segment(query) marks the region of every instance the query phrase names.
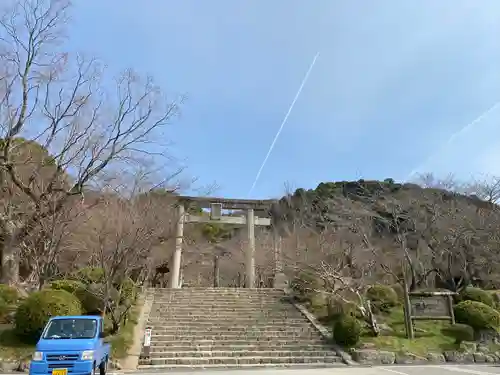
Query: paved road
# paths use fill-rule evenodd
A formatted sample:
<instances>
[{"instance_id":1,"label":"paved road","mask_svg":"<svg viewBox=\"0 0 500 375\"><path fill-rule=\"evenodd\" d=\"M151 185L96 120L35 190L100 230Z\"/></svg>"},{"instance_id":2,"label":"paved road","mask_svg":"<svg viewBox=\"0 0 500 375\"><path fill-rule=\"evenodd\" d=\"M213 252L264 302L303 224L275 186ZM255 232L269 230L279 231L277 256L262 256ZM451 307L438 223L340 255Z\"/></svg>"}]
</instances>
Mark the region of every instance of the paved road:
<instances>
[{"instance_id":1,"label":"paved road","mask_svg":"<svg viewBox=\"0 0 500 375\"><path fill-rule=\"evenodd\" d=\"M411 366L396 366L364 367L352 366L328 368L301 369L276 369L230 370L219 369L217 370L199 370L161 371L113 372L108 373L108 375L126 375L130 374L145 375L166 375L170 374L189 375L218 375L229 372L233 375L500 375L500 365L437 365ZM15 375L10 373L0 373L0 375Z\"/></svg>"},{"instance_id":2,"label":"paved road","mask_svg":"<svg viewBox=\"0 0 500 375\"><path fill-rule=\"evenodd\" d=\"M424 366L398 366L376 367L349 367L306 369L302 368L298 369L267 369L245 370L214 370L182 371L178 374L187 375L219 375L228 371L235 375L500 375L500 365L464 365L460 366L450 365L445 365L441 366L435 365L428 365ZM138 375L159 375L176 373L172 371L166 372L137 372Z\"/></svg>"}]
</instances>

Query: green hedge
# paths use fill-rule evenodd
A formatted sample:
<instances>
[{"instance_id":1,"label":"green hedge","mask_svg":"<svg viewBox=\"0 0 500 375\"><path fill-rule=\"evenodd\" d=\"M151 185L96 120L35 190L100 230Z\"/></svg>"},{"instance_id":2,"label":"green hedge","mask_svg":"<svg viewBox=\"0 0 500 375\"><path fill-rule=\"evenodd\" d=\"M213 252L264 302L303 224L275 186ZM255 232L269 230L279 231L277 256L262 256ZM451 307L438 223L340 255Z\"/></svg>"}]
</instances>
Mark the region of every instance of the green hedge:
<instances>
[{"instance_id":1,"label":"green hedge","mask_svg":"<svg viewBox=\"0 0 500 375\"><path fill-rule=\"evenodd\" d=\"M350 315L345 315L336 319L333 325L333 337L336 343L345 347L352 347L356 345L360 340L362 330L362 326L360 322L354 317Z\"/></svg>"},{"instance_id":2,"label":"green hedge","mask_svg":"<svg viewBox=\"0 0 500 375\"><path fill-rule=\"evenodd\" d=\"M54 290L64 290L70 293L75 294L76 294L81 290L85 288L85 284L82 282L77 280L65 279L61 279L63 280L58 280L54 281L50 284L50 288Z\"/></svg>"},{"instance_id":3,"label":"green hedge","mask_svg":"<svg viewBox=\"0 0 500 375\"><path fill-rule=\"evenodd\" d=\"M455 344L459 344L464 341L474 341L474 331L472 327L468 325L464 324L455 324L448 327L442 328L442 333L447 336L455 338Z\"/></svg>"},{"instance_id":4,"label":"green hedge","mask_svg":"<svg viewBox=\"0 0 500 375\"><path fill-rule=\"evenodd\" d=\"M323 281L316 276L312 273L308 272L301 272L293 279L291 283L291 287L295 294L302 299L309 300L313 295L317 294L317 291L323 289Z\"/></svg>"},{"instance_id":5,"label":"green hedge","mask_svg":"<svg viewBox=\"0 0 500 375\"><path fill-rule=\"evenodd\" d=\"M37 340L49 318L55 316L76 315L80 315L82 311L80 302L76 296L64 290L56 290L46 289L41 291L33 293L22 302L17 309L15 316L15 330L18 335L29 340Z\"/></svg>"},{"instance_id":6,"label":"green hedge","mask_svg":"<svg viewBox=\"0 0 500 375\"><path fill-rule=\"evenodd\" d=\"M374 285L367 289L366 296L371 302L374 312L383 312L388 313L393 308L399 304L398 295L392 287L385 285Z\"/></svg>"},{"instance_id":7,"label":"green hedge","mask_svg":"<svg viewBox=\"0 0 500 375\"><path fill-rule=\"evenodd\" d=\"M130 278L126 278L121 284L116 284L114 287L120 295L120 304L127 305L133 304L136 301L138 293L138 288L134 281Z\"/></svg>"},{"instance_id":8,"label":"green hedge","mask_svg":"<svg viewBox=\"0 0 500 375\"><path fill-rule=\"evenodd\" d=\"M344 301L339 298L331 298L328 302L327 308L329 320L333 322L346 315L350 315L356 317L359 315L355 303L349 302Z\"/></svg>"},{"instance_id":9,"label":"green hedge","mask_svg":"<svg viewBox=\"0 0 500 375\"><path fill-rule=\"evenodd\" d=\"M104 282L105 271L103 268L95 267L85 267L73 273L73 278L86 284L99 284Z\"/></svg>"},{"instance_id":10,"label":"green hedge","mask_svg":"<svg viewBox=\"0 0 500 375\"><path fill-rule=\"evenodd\" d=\"M13 305L17 303L19 301L20 297L18 290L8 285L4 284L0 284L0 297L5 303L9 305Z\"/></svg>"},{"instance_id":11,"label":"green hedge","mask_svg":"<svg viewBox=\"0 0 500 375\"><path fill-rule=\"evenodd\" d=\"M490 329L498 330L500 325L500 313L491 307L481 302L471 301L470 300L461 302L454 307L454 312L457 323L466 324L470 326L477 331L479 330Z\"/></svg>"},{"instance_id":12,"label":"green hedge","mask_svg":"<svg viewBox=\"0 0 500 375\"><path fill-rule=\"evenodd\" d=\"M458 297L459 301L472 301L481 302L489 306L493 307L495 306L495 302L494 298L492 294L479 288L473 287L467 287L460 293Z\"/></svg>"}]
</instances>

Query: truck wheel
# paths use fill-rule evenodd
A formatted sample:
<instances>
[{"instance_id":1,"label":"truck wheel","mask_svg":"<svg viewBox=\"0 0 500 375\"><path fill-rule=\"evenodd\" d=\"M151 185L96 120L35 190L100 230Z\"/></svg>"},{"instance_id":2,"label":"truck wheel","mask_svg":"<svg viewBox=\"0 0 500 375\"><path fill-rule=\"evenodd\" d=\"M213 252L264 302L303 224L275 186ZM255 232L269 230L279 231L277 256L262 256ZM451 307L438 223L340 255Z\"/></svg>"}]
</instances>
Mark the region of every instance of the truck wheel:
<instances>
[{"instance_id":1,"label":"truck wheel","mask_svg":"<svg viewBox=\"0 0 500 375\"><path fill-rule=\"evenodd\" d=\"M106 360L100 364L99 369L99 375L106 375L107 369L107 360Z\"/></svg>"}]
</instances>

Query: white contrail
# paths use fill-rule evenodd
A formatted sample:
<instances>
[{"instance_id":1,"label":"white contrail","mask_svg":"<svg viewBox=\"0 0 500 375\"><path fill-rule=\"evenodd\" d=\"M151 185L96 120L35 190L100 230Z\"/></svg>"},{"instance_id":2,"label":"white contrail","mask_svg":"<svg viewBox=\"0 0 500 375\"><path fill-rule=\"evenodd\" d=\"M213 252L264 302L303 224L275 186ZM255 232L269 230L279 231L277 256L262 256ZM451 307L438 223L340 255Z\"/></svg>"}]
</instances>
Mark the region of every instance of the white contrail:
<instances>
[{"instance_id":1,"label":"white contrail","mask_svg":"<svg viewBox=\"0 0 500 375\"><path fill-rule=\"evenodd\" d=\"M319 56L319 51L315 56L306 73L296 94L275 136L265 157L259 169L252 185L249 191L248 196L250 196L254 189L267 162L269 157L272 152L277 140L278 139L289 116L298 98L299 97L304 86L307 81L310 74L315 64L317 59Z\"/></svg>"},{"instance_id":2,"label":"white contrail","mask_svg":"<svg viewBox=\"0 0 500 375\"><path fill-rule=\"evenodd\" d=\"M484 112L474 120L460 129L456 132L452 134L444 144L434 152L427 157L424 162L410 172L407 178L408 181L414 174L418 173L421 168L427 165L429 161L438 155L443 149L454 141L457 137L466 132L471 128L483 120L487 116L494 111L500 106L500 100L494 104L494 105Z\"/></svg>"}]
</instances>

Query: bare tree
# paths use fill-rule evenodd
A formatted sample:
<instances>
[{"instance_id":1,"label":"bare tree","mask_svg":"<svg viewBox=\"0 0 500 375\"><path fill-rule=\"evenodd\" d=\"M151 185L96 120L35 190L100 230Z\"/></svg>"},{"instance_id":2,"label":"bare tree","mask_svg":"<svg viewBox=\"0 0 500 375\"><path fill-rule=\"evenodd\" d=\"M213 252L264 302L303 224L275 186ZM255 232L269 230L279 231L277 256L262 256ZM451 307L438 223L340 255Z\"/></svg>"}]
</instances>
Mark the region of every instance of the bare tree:
<instances>
[{"instance_id":1,"label":"bare tree","mask_svg":"<svg viewBox=\"0 0 500 375\"><path fill-rule=\"evenodd\" d=\"M90 219L85 225L89 227L93 241L86 241L78 245L82 249L82 253L88 254L87 263L102 270L102 284L94 286L89 292L94 294L102 303L102 311L108 312L112 322L114 331L118 329L131 307L124 293L129 292L124 287L124 283L138 267L150 271L154 266L151 261L154 248L163 242L165 228L162 224L162 217L151 206L154 202L135 199L131 200L110 196L88 212Z\"/></svg>"},{"instance_id":2,"label":"bare tree","mask_svg":"<svg viewBox=\"0 0 500 375\"><path fill-rule=\"evenodd\" d=\"M498 203L500 196L500 177L496 176L491 176L481 179L477 179L471 183L467 187L467 191L468 195L476 196L480 199L489 203Z\"/></svg>"},{"instance_id":3,"label":"bare tree","mask_svg":"<svg viewBox=\"0 0 500 375\"><path fill-rule=\"evenodd\" d=\"M77 228L83 224L86 216L84 208L77 202L73 199L68 201L65 207L40 221L33 229L23 242L21 248L20 247L22 263L27 269L28 274L25 281L26 283L35 288L42 288L45 283L70 271L75 260L78 259L78 249L72 249L68 246L68 237L75 232ZM88 205L85 209L89 209Z\"/></svg>"},{"instance_id":4,"label":"bare tree","mask_svg":"<svg viewBox=\"0 0 500 375\"><path fill-rule=\"evenodd\" d=\"M463 193L467 187L464 183L458 180L453 174L449 174L442 178L440 178L431 173L425 173L418 175L415 179L415 183L425 188L441 189L459 193Z\"/></svg>"},{"instance_id":5,"label":"bare tree","mask_svg":"<svg viewBox=\"0 0 500 375\"><path fill-rule=\"evenodd\" d=\"M15 283L19 281L18 260L20 248L39 222L61 210L70 197L83 195L84 187L93 184L105 174L111 175L153 162L163 155L167 144L153 145L154 141L167 138L163 131L177 113L182 99L168 101L150 78L143 79L130 69L117 78L114 90L107 91L103 81L105 71L99 61L71 55L58 49L65 36L64 29L70 7L65 0L20 0L0 18L0 124L2 141L0 145L0 183L1 191L0 228L3 236L2 247L2 275L4 282ZM43 159L52 163L36 161L28 172L20 166L28 161L19 162L20 149L25 153L36 144L52 156ZM168 159L164 163L171 166Z\"/></svg>"},{"instance_id":6,"label":"bare tree","mask_svg":"<svg viewBox=\"0 0 500 375\"><path fill-rule=\"evenodd\" d=\"M284 241L295 243L300 236L297 250L291 251L289 246L285 244L284 261L287 274L299 274L305 273L320 281L320 285L305 285L311 292L322 294L334 304L339 301L354 305L359 315L363 317L375 336L379 331L371 310L370 303L365 297L366 289L378 280L377 268L378 264L374 255L376 251L370 240L373 227L372 222L377 213L365 209L362 203L341 197L342 198L325 200L321 207L305 208L302 212L307 215L308 219L296 217L296 223L301 223L301 227L295 226L296 232ZM310 217L316 218L311 222Z\"/></svg>"}]
</instances>

